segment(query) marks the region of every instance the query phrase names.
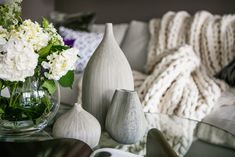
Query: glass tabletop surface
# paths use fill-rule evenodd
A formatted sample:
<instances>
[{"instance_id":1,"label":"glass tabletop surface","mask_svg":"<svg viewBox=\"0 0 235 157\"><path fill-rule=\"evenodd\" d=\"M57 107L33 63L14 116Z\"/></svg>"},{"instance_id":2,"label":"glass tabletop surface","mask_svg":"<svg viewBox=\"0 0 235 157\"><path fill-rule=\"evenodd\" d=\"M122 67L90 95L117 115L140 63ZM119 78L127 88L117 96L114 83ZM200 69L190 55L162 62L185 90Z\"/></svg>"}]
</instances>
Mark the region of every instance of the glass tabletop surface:
<instances>
[{"instance_id":1,"label":"glass tabletop surface","mask_svg":"<svg viewBox=\"0 0 235 157\"><path fill-rule=\"evenodd\" d=\"M235 157L235 136L228 132L224 130L203 122L201 122L185 118L172 115L161 114L157 113L144 113L148 124L146 129L146 133L142 139L136 143L130 145L122 144L118 143L111 138L106 132L103 133L98 148L113 148L118 149L135 154L142 156L146 156L146 154L154 154L148 151L152 151L147 149L147 137L149 131L154 128L158 129L161 133L169 145L179 157L226 157ZM154 150L156 152L160 150L157 146L151 146L157 148ZM158 139L151 139L151 137L148 140L153 140L156 144Z\"/></svg>"},{"instance_id":2,"label":"glass tabletop surface","mask_svg":"<svg viewBox=\"0 0 235 157\"><path fill-rule=\"evenodd\" d=\"M170 115L155 113L144 113L148 124L146 128L146 132L144 136L141 140L136 143L127 145L119 143L112 139L107 132L103 132L98 146L93 150L97 150L101 148L113 148L141 156L148 156L145 154L153 154L159 151L160 147L154 144L159 142L157 138L151 137L147 139L148 132L154 128L159 130L170 147L176 153L178 157L235 157L235 136L228 132L224 130L205 123L181 117ZM51 128L49 127L44 130L44 131L34 134L26 136L22 136L11 138L7 137L3 140L8 141L29 141L54 139L51 135ZM153 149L152 150L146 147L150 145ZM147 143L153 143L152 146ZM155 157L159 157L156 154ZM0 138L3 139L3 137Z\"/></svg>"}]
</instances>

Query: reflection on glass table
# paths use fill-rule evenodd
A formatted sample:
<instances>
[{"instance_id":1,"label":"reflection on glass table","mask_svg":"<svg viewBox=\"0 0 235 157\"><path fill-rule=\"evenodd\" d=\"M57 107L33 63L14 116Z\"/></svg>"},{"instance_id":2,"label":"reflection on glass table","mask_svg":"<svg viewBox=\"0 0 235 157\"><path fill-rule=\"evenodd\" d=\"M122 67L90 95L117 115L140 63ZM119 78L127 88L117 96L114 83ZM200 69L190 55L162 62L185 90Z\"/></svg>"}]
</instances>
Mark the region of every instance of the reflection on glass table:
<instances>
[{"instance_id":1,"label":"reflection on glass table","mask_svg":"<svg viewBox=\"0 0 235 157\"><path fill-rule=\"evenodd\" d=\"M119 144L110 138L107 133L103 133L99 146L99 148L114 148L129 152L143 156L149 155L151 150L147 148L147 143L151 141L147 141L147 132L153 128L156 128L160 131L164 138L176 154L180 157L219 157L223 156L230 157L235 157L235 136L223 130L208 124L201 122L180 117L167 115L163 114L159 114L145 113L146 118L148 123L148 128L146 128L146 134L143 139L136 143L131 145L127 145ZM152 146L156 152L159 151L160 148ZM149 140L158 140L156 139L148 139ZM158 157L164 157L163 155Z\"/></svg>"}]
</instances>

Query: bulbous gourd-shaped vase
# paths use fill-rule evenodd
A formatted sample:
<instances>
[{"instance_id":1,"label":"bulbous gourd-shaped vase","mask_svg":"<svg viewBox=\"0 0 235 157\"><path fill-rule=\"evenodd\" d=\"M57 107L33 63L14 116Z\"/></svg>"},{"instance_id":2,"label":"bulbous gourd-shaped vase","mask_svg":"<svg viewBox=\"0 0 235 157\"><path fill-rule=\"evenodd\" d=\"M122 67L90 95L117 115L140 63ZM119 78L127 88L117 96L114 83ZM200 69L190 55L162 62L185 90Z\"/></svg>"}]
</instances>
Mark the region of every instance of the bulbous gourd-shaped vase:
<instances>
[{"instance_id":1,"label":"bulbous gourd-shaped vase","mask_svg":"<svg viewBox=\"0 0 235 157\"><path fill-rule=\"evenodd\" d=\"M142 139L145 133L147 124L142 107L141 103L138 96L137 92L133 91L123 90L116 90L116 91L113 97L112 102L107 114L106 120L106 124L105 126L107 131L110 135L113 138L120 143L128 144L132 144Z\"/></svg>"},{"instance_id":2,"label":"bulbous gourd-shaped vase","mask_svg":"<svg viewBox=\"0 0 235 157\"><path fill-rule=\"evenodd\" d=\"M83 109L81 105L76 103L72 109L65 113L57 119L53 127L53 135L54 137L65 138L74 138L82 141L86 143L92 148L93 148L98 145L100 138L101 132L101 128L99 122L89 113Z\"/></svg>"},{"instance_id":3,"label":"bulbous gourd-shaped vase","mask_svg":"<svg viewBox=\"0 0 235 157\"><path fill-rule=\"evenodd\" d=\"M98 47L92 56L87 65L84 72L82 88L82 102L84 109L89 112L97 118L101 125L102 129L104 129L105 120L108 108L111 102L112 97L116 89L123 89L134 90L134 84L132 72L129 64L124 54L117 43L114 37L113 33L112 24L108 23L106 26L105 33L103 39Z\"/></svg>"}]
</instances>

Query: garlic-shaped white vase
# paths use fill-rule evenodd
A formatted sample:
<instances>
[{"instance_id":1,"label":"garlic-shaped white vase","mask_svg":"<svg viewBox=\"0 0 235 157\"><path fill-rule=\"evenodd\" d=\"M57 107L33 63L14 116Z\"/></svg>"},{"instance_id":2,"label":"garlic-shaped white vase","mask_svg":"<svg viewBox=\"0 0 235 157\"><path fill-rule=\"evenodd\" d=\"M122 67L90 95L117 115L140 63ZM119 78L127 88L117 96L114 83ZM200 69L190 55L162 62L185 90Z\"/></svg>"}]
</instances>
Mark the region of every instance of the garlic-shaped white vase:
<instances>
[{"instance_id":1,"label":"garlic-shaped white vase","mask_svg":"<svg viewBox=\"0 0 235 157\"><path fill-rule=\"evenodd\" d=\"M101 133L101 127L97 119L94 117L89 113L83 109L81 105L76 103L73 108L58 118L55 123L53 127L53 136L55 137L72 138L80 140L86 143L92 148L93 148L98 145L100 139Z\"/></svg>"},{"instance_id":2,"label":"garlic-shaped white vase","mask_svg":"<svg viewBox=\"0 0 235 157\"><path fill-rule=\"evenodd\" d=\"M111 104L111 100L116 89L123 89L134 90L134 84L132 72L129 64L124 54L120 48L114 37L113 33L112 24L108 23L106 26L105 33L103 39L98 47L92 56L87 65L84 72L82 88L82 103L85 110L86 110L97 118L101 125L102 129L104 129L105 121L107 112L110 105Z\"/></svg>"},{"instance_id":3,"label":"garlic-shaped white vase","mask_svg":"<svg viewBox=\"0 0 235 157\"><path fill-rule=\"evenodd\" d=\"M139 141L143 138L144 135L146 130L147 124L145 117L140 100L136 91L120 90L116 90L112 100L112 103L108 111L106 119L106 126L105 124L106 129L110 136L120 143L127 144L131 144L135 143Z\"/></svg>"}]
</instances>

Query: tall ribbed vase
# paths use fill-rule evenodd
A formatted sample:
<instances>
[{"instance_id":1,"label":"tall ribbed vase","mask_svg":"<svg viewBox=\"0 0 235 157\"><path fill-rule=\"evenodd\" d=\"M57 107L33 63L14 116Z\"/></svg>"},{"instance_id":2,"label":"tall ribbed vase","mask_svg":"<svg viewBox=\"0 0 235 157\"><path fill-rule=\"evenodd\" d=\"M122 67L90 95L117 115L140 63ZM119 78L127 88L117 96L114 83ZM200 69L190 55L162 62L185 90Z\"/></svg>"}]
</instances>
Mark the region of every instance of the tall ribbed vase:
<instances>
[{"instance_id":1,"label":"tall ribbed vase","mask_svg":"<svg viewBox=\"0 0 235 157\"><path fill-rule=\"evenodd\" d=\"M116 89L123 89L132 90L134 89L134 85L132 72L129 64L124 54L117 43L114 37L113 33L112 24L108 23L106 26L105 33L103 39L91 58L88 63L86 68L84 72L82 90L82 102L84 109L89 112L97 118L101 125L102 129L104 129L106 116L109 107L111 103L111 100Z\"/></svg>"}]
</instances>

